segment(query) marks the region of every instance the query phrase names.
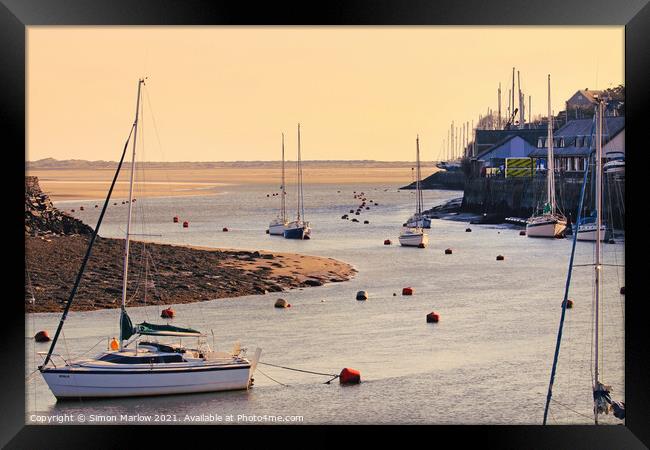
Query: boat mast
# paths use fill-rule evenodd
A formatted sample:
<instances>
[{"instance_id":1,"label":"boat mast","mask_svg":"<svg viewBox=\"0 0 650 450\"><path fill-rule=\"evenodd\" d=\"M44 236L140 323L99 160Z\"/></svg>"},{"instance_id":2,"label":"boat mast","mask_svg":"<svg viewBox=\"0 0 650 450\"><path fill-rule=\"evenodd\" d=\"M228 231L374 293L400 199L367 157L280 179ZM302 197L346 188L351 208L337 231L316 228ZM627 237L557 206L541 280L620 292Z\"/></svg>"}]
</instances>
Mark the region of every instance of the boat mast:
<instances>
[{"instance_id":1,"label":"boat mast","mask_svg":"<svg viewBox=\"0 0 650 450\"><path fill-rule=\"evenodd\" d=\"M595 301L594 349L594 359L595 363L594 370L594 391L599 388L599 317L600 313L599 309L600 295L600 274L602 269L601 258L601 248L602 244L601 239L602 209L602 124L603 118L602 105L602 99L598 98L597 111L597 127L596 156L595 161L596 167L596 208L597 212L596 229L595 266L595 289L594 293ZM595 423L598 424L598 413L596 405L594 403L594 415Z\"/></svg>"},{"instance_id":2,"label":"boat mast","mask_svg":"<svg viewBox=\"0 0 650 450\"><path fill-rule=\"evenodd\" d=\"M144 79L139 79L138 84L135 119L133 127L134 127L134 136L132 150L132 155L130 179L128 203L127 223L125 237L124 260L123 283L122 289L121 318L126 312L125 307L127 294L128 268L130 244L130 229L132 213L133 183L134 179L135 167L136 147L138 126L141 91L141 87L144 83ZM123 352L123 346L122 321L120 318L120 343L119 350Z\"/></svg>"},{"instance_id":3,"label":"boat mast","mask_svg":"<svg viewBox=\"0 0 650 450\"><path fill-rule=\"evenodd\" d=\"M546 425L547 421L550 404L552 397L552 392L558 363L564 324L567 306L568 297L571 280L575 254L577 238L577 231L573 235L571 254L568 268L564 294L564 299L562 305L562 311L558 331L554 356L551 372L543 418L543 425ZM584 172L577 213L576 224L580 224L581 220L589 170L589 165ZM596 121L596 116L594 116L594 123L591 130L590 136L594 136L594 125ZM591 146L594 139L591 139L589 148L591 156Z\"/></svg>"},{"instance_id":4,"label":"boat mast","mask_svg":"<svg viewBox=\"0 0 650 450\"><path fill-rule=\"evenodd\" d=\"M420 184L420 164L419 141L419 135L416 135L416 195L416 212L418 219L421 214L422 206L422 202Z\"/></svg>"},{"instance_id":5,"label":"boat mast","mask_svg":"<svg viewBox=\"0 0 650 450\"><path fill-rule=\"evenodd\" d=\"M298 156L297 160L298 178L298 202L297 219L299 222L302 216L304 221L304 207L303 196L302 175L301 158L300 135L300 123L298 123Z\"/></svg>"},{"instance_id":6,"label":"boat mast","mask_svg":"<svg viewBox=\"0 0 650 450\"><path fill-rule=\"evenodd\" d=\"M285 174L285 160L284 137L284 133L282 133L282 169L281 192L281 216L284 223L286 223L286 205Z\"/></svg>"},{"instance_id":7,"label":"boat mast","mask_svg":"<svg viewBox=\"0 0 650 450\"><path fill-rule=\"evenodd\" d=\"M553 120L551 106L550 73L548 76L548 110L547 115L548 119L547 132L547 198L550 206L551 214L555 214L555 193L554 170L553 138Z\"/></svg>"}]
</instances>

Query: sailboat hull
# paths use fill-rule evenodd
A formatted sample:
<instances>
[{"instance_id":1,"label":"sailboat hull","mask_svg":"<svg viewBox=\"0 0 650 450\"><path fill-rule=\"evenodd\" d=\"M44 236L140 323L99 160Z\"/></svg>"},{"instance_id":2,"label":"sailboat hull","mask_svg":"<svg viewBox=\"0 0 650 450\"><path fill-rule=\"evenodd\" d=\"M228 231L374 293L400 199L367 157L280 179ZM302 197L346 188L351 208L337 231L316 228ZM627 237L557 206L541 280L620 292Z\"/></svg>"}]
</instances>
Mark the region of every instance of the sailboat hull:
<instances>
[{"instance_id":1,"label":"sailboat hull","mask_svg":"<svg viewBox=\"0 0 650 450\"><path fill-rule=\"evenodd\" d=\"M528 221L526 228L526 235L529 237L537 237L556 238L563 237L566 230L567 223L565 219L549 216L550 217L536 218Z\"/></svg>"},{"instance_id":2,"label":"sailboat hull","mask_svg":"<svg viewBox=\"0 0 650 450\"><path fill-rule=\"evenodd\" d=\"M281 223L279 224L271 224L269 227L269 234L272 235L278 235L282 236L284 233L286 225Z\"/></svg>"},{"instance_id":3,"label":"sailboat hull","mask_svg":"<svg viewBox=\"0 0 650 450\"><path fill-rule=\"evenodd\" d=\"M428 235L423 233L424 234L411 234L403 235L405 234L399 236L399 241L402 246L408 246L417 247L424 246L428 245Z\"/></svg>"},{"instance_id":4,"label":"sailboat hull","mask_svg":"<svg viewBox=\"0 0 650 450\"><path fill-rule=\"evenodd\" d=\"M283 233L284 237L288 239L309 239L308 228L306 227L301 227L297 228L285 229Z\"/></svg>"},{"instance_id":5,"label":"sailboat hull","mask_svg":"<svg viewBox=\"0 0 650 450\"><path fill-rule=\"evenodd\" d=\"M577 240L582 241L590 241L595 242L597 239L597 224L583 224L578 227L577 232ZM600 237L601 241L606 241L608 237L606 227L602 224L600 232Z\"/></svg>"},{"instance_id":6,"label":"sailboat hull","mask_svg":"<svg viewBox=\"0 0 650 450\"><path fill-rule=\"evenodd\" d=\"M97 369L80 367L53 369L43 369L42 374L50 389L57 399L130 397L135 396L147 396L242 390L249 387L253 370L250 365L233 365L229 366L184 369Z\"/></svg>"}]
</instances>

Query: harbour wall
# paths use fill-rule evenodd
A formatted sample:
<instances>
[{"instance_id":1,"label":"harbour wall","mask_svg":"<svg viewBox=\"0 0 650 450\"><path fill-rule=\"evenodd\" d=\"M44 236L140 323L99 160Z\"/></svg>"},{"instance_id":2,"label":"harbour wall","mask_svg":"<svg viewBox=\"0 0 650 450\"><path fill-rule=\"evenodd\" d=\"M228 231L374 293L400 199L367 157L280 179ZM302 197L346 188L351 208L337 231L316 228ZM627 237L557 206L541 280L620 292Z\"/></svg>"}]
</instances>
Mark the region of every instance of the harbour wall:
<instances>
[{"instance_id":1,"label":"harbour wall","mask_svg":"<svg viewBox=\"0 0 650 450\"><path fill-rule=\"evenodd\" d=\"M484 177L468 178L465 182L461 211L479 214L493 214L526 218L531 216L537 208L541 208L546 200L547 185L546 176L539 175L534 177L520 178ZM555 186L558 209L574 222L576 220L583 180L583 176L566 176L558 175L555 181ZM624 178L609 175L606 180L603 194L604 202L603 212L606 221L614 222L614 226L618 227L623 226L625 207L624 203L625 193ZM585 193L584 206L588 212L594 208L594 199L593 184L588 177Z\"/></svg>"}]
</instances>

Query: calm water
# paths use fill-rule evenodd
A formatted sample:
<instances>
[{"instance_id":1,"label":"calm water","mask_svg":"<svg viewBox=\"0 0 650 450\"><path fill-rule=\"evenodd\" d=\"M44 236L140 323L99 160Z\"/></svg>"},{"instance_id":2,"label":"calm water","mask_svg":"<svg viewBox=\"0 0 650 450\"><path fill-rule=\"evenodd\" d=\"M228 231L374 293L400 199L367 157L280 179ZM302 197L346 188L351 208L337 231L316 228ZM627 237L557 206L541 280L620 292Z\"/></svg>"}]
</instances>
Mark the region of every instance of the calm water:
<instances>
[{"instance_id":1,"label":"calm water","mask_svg":"<svg viewBox=\"0 0 650 450\"><path fill-rule=\"evenodd\" d=\"M229 350L237 339L252 353L257 345L263 348L262 361L336 375L344 366L360 369L363 382L357 386L325 385L326 377L293 372L267 366L258 366L265 374L289 386L281 386L259 372L255 376L255 387L249 391L149 398L57 403L38 373L28 382L27 421L32 413L86 415L97 413L119 416L123 414L173 414L182 421L186 414L303 416L305 423L541 424L560 313L571 241L530 239L505 226L471 226L472 232L466 234L467 223L442 220L433 221L428 249L402 248L396 244L400 226L413 210L414 194L397 191L396 185L306 185L305 192L306 215L313 225L313 240L298 242L264 234L279 202L278 197L266 197L276 186L228 186L226 191L193 198L137 199L134 215L135 232L152 241L230 248L295 252L336 258L354 265L360 273L351 281L281 293L293 306L285 311L272 308L277 295L251 296L174 306L177 325L190 325L207 332L214 331L217 350ZM575 267L570 297L576 302L567 315L550 423L591 423L592 267ZM612 386L614 399L624 400L624 297L617 292L624 283L622 268L605 268L601 379ZM70 313L57 352L77 356L101 341L91 354L106 346L106 338L117 334L118 310ZM34 351L47 351L47 344L33 344L34 329L55 330L60 314L36 314L26 316L27 374L41 361ZM109 209L100 234L107 237L123 237L126 206L119 203ZM339 218L361 202L352 198L354 189L380 204L356 217L370 221L369 226ZM77 209L75 215L91 225L97 222L97 201L56 203L62 210ZM605 263L624 264L623 244L605 244ZM424 191L426 206L433 206L463 193L446 191ZM161 307L130 308L133 321L156 320ZM594 244L578 243L576 265L592 262ZM426 324L425 315L434 310L441 314L440 324ZM171 222L174 215L190 221L189 230ZM363 303L355 300L357 290L368 290L370 299ZM414 297L401 297L401 288L409 285L415 289ZM608 415L600 422L619 423ZM384 239L392 239L393 246L383 246ZM505 255L505 261L494 261L497 254ZM453 255L444 255L445 248L453 248Z\"/></svg>"}]
</instances>

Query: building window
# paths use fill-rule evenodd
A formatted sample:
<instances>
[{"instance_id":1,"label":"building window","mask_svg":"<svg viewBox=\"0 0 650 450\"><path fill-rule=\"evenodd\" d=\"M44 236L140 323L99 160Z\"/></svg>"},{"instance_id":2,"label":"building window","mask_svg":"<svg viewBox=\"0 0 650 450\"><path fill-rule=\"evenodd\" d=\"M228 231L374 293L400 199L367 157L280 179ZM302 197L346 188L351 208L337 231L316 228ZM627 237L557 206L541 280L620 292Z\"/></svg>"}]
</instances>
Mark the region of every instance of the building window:
<instances>
[{"instance_id":1,"label":"building window","mask_svg":"<svg viewBox=\"0 0 650 450\"><path fill-rule=\"evenodd\" d=\"M543 140L542 138L538 138L537 147L538 148L543 148L544 144L543 146Z\"/></svg>"},{"instance_id":2,"label":"building window","mask_svg":"<svg viewBox=\"0 0 650 450\"><path fill-rule=\"evenodd\" d=\"M582 146L582 142L583 138L581 136L577 136L576 138L575 145L576 147L580 147Z\"/></svg>"},{"instance_id":3,"label":"building window","mask_svg":"<svg viewBox=\"0 0 650 450\"><path fill-rule=\"evenodd\" d=\"M563 147L565 146L565 142L564 138L560 138L559 141L559 147Z\"/></svg>"}]
</instances>

